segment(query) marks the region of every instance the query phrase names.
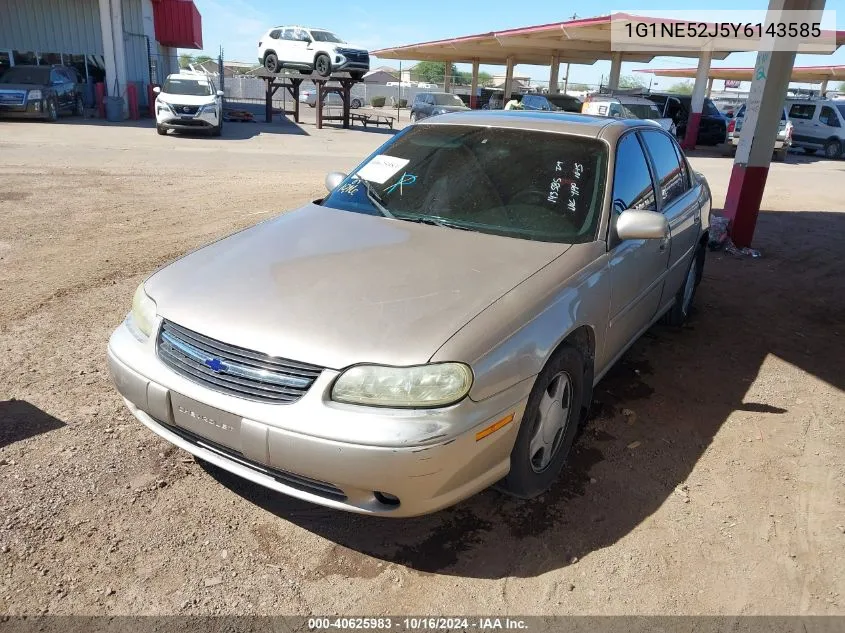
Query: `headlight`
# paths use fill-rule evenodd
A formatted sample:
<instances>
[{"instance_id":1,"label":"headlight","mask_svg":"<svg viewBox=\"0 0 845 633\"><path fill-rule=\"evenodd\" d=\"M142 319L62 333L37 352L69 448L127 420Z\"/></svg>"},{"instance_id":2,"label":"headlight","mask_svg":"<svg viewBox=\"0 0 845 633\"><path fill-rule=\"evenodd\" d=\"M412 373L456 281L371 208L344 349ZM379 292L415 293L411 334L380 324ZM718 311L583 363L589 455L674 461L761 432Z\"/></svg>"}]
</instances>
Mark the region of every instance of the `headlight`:
<instances>
[{"instance_id":1,"label":"headlight","mask_svg":"<svg viewBox=\"0 0 845 633\"><path fill-rule=\"evenodd\" d=\"M332 400L346 403L382 407L407 408L430 408L450 405L464 398L471 388L473 379L472 371L466 364L449 362L406 367L395 367L372 365L360 365L349 368L339 376L332 387L331 396Z\"/></svg>"},{"instance_id":2,"label":"headlight","mask_svg":"<svg viewBox=\"0 0 845 633\"><path fill-rule=\"evenodd\" d=\"M207 104L203 106L202 106L199 112L199 114L205 113L214 114L216 115L216 104Z\"/></svg>"},{"instance_id":3,"label":"headlight","mask_svg":"<svg viewBox=\"0 0 845 633\"><path fill-rule=\"evenodd\" d=\"M33 90L29 90L28 93L28 100L41 100L42 98L42 91L37 89Z\"/></svg>"},{"instance_id":4,"label":"headlight","mask_svg":"<svg viewBox=\"0 0 845 633\"><path fill-rule=\"evenodd\" d=\"M156 317L157 307L155 302L145 293L143 282L136 290L133 298L131 310L126 319L126 325L135 337L142 342L146 341L152 333Z\"/></svg>"}]
</instances>

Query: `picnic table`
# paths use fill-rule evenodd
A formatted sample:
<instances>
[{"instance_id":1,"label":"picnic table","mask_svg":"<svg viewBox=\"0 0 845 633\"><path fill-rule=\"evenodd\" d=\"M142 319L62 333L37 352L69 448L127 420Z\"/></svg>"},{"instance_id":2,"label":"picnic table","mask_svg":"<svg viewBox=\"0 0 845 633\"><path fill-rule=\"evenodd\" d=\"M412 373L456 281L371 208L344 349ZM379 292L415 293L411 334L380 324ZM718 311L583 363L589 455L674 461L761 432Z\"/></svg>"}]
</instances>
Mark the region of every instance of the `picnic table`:
<instances>
[{"instance_id":1,"label":"picnic table","mask_svg":"<svg viewBox=\"0 0 845 633\"><path fill-rule=\"evenodd\" d=\"M382 125L388 126L392 130L394 126L395 116L371 112L356 112L351 114L351 120L360 122L365 129L369 125L381 126Z\"/></svg>"}]
</instances>

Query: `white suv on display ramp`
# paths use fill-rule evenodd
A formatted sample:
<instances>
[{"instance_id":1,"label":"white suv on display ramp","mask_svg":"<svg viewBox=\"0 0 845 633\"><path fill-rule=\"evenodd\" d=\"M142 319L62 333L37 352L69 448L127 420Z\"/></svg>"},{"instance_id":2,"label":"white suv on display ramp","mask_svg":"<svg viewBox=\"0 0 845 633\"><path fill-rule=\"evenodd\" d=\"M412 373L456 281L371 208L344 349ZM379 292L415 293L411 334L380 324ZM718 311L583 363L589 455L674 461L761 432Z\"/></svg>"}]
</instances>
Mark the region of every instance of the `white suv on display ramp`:
<instances>
[{"instance_id":1,"label":"white suv on display ramp","mask_svg":"<svg viewBox=\"0 0 845 633\"><path fill-rule=\"evenodd\" d=\"M180 73L169 75L161 88L155 87L154 91L158 93L155 103L156 126L158 134L165 135L168 130L187 131L206 130L213 136L221 136L223 121L222 91L216 90L212 79L202 74Z\"/></svg>"},{"instance_id":2,"label":"white suv on display ramp","mask_svg":"<svg viewBox=\"0 0 845 633\"><path fill-rule=\"evenodd\" d=\"M275 74L286 68L298 70L303 74L317 73L320 77L327 77L336 72L348 72L353 79L361 79L369 69L369 52L365 49L349 45L336 35L324 29L316 29L297 26L288 26L271 28L262 36L258 44L258 60L268 72Z\"/></svg>"}]
</instances>

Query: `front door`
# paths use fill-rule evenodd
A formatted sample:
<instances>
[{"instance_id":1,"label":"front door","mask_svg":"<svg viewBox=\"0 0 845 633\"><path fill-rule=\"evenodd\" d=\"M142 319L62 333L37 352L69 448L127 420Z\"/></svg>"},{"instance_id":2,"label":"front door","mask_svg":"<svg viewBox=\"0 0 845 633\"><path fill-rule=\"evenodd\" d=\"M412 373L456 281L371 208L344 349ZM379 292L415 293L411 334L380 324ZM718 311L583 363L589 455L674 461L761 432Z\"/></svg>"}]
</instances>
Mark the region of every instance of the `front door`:
<instances>
[{"instance_id":1,"label":"front door","mask_svg":"<svg viewBox=\"0 0 845 633\"><path fill-rule=\"evenodd\" d=\"M616 359L632 341L648 327L657 313L669 260L669 240L619 240L615 233L615 219L625 209L657 210L654 184L640 140L635 132L630 132L619 140L616 153L611 222L608 238L610 257L611 300L603 363L596 363L601 366Z\"/></svg>"},{"instance_id":2,"label":"front door","mask_svg":"<svg viewBox=\"0 0 845 633\"><path fill-rule=\"evenodd\" d=\"M796 144L803 145L819 145L820 141L818 137L818 124L815 120L817 106L814 104L808 104L796 103L792 104L788 112L788 117L793 125L793 140Z\"/></svg>"},{"instance_id":3,"label":"front door","mask_svg":"<svg viewBox=\"0 0 845 633\"><path fill-rule=\"evenodd\" d=\"M658 185L658 197L661 203L661 211L666 217L670 227L670 241L668 270L660 303L661 309L670 303L685 280L700 233L701 214L698 201L701 193L701 185L692 188L688 167L676 142L671 136L658 130L640 132L647 151L650 157Z\"/></svg>"}]
</instances>

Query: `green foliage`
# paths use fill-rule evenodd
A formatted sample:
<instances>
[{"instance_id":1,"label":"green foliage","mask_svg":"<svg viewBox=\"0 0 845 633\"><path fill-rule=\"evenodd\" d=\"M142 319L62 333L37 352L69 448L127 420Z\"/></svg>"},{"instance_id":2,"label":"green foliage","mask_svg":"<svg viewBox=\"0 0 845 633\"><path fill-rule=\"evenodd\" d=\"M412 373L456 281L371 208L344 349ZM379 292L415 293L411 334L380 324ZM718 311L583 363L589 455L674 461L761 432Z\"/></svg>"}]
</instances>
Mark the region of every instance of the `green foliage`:
<instances>
[{"instance_id":1,"label":"green foliage","mask_svg":"<svg viewBox=\"0 0 845 633\"><path fill-rule=\"evenodd\" d=\"M426 62L419 63L411 70L412 80L430 83L442 83L444 78L446 68L446 64L441 62ZM455 65L451 63L449 73L452 77L458 76L458 71Z\"/></svg>"},{"instance_id":2,"label":"green foliage","mask_svg":"<svg viewBox=\"0 0 845 633\"><path fill-rule=\"evenodd\" d=\"M694 85L690 82L678 82L669 87L668 92L686 95L692 95Z\"/></svg>"},{"instance_id":3,"label":"green foliage","mask_svg":"<svg viewBox=\"0 0 845 633\"><path fill-rule=\"evenodd\" d=\"M645 87L644 81L640 78L632 75L625 75L620 77L618 87L622 89L640 88Z\"/></svg>"},{"instance_id":4,"label":"green foliage","mask_svg":"<svg viewBox=\"0 0 845 633\"><path fill-rule=\"evenodd\" d=\"M213 61L213 58L209 56L205 55L199 55L194 58L194 63L198 63L197 64L209 61Z\"/></svg>"},{"instance_id":5,"label":"green foliage","mask_svg":"<svg viewBox=\"0 0 845 633\"><path fill-rule=\"evenodd\" d=\"M386 102L386 97L382 96L375 96L371 98L370 102L373 107L380 108L384 106Z\"/></svg>"},{"instance_id":6,"label":"green foliage","mask_svg":"<svg viewBox=\"0 0 845 633\"><path fill-rule=\"evenodd\" d=\"M179 68L188 68L189 64L193 63L194 58L190 54L184 53L179 55Z\"/></svg>"},{"instance_id":7,"label":"green foliage","mask_svg":"<svg viewBox=\"0 0 845 633\"><path fill-rule=\"evenodd\" d=\"M493 83L493 76L487 72L482 71L478 73L478 82L480 86L487 86Z\"/></svg>"},{"instance_id":8,"label":"green foliage","mask_svg":"<svg viewBox=\"0 0 845 633\"><path fill-rule=\"evenodd\" d=\"M590 87L585 84L581 83L567 83L567 91L588 91Z\"/></svg>"},{"instance_id":9,"label":"green foliage","mask_svg":"<svg viewBox=\"0 0 845 633\"><path fill-rule=\"evenodd\" d=\"M399 107L402 108L406 108L408 104L408 100L404 98L402 98L398 100Z\"/></svg>"}]
</instances>

